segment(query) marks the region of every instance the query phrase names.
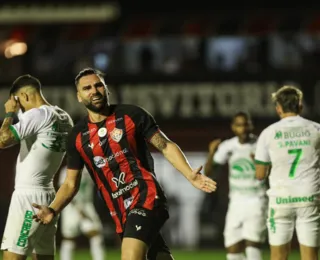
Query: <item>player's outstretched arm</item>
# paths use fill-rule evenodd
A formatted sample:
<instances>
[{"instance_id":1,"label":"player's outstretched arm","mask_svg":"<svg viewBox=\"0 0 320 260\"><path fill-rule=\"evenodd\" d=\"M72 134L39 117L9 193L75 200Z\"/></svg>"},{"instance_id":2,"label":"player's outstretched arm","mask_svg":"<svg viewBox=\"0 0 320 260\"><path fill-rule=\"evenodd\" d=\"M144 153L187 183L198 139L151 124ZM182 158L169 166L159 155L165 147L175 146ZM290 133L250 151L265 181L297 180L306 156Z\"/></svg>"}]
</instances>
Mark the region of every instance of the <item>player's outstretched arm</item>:
<instances>
[{"instance_id":1,"label":"player's outstretched arm","mask_svg":"<svg viewBox=\"0 0 320 260\"><path fill-rule=\"evenodd\" d=\"M179 147L175 143L171 141L160 131L153 135L150 141L151 144L160 151L161 151L167 160L193 184L197 188L206 192L212 192L216 190L216 182L205 176L201 174L202 165L196 169L192 169L184 154Z\"/></svg>"},{"instance_id":2,"label":"player's outstretched arm","mask_svg":"<svg viewBox=\"0 0 320 260\"><path fill-rule=\"evenodd\" d=\"M51 222L53 218L63 210L63 208L67 206L76 194L78 192L81 180L81 174L82 170L78 170L68 169L66 178L64 182L60 187L53 202L52 202L50 206L41 205L33 204L33 207L37 208L38 210L37 214L33 216L35 220L44 224L47 224Z\"/></svg>"}]
</instances>

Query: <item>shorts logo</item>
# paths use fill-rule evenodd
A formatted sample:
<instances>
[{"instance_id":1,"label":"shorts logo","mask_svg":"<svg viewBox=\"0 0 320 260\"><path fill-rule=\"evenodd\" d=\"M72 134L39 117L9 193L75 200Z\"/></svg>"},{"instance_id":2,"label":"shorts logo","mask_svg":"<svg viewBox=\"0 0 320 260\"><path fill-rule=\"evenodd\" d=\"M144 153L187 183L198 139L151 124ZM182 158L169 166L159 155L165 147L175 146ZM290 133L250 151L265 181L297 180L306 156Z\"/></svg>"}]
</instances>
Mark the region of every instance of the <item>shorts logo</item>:
<instances>
[{"instance_id":1,"label":"shorts logo","mask_svg":"<svg viewBox=\"0 0 320 260\"><path fill-rule=\"evenodd\" d=\"M20 235L18 239L18 241L16 245L20 247L26 247L26 246L28 242L28 237L32 224L32 220L33 212L28 210L27 210L25 214L24 221L22 225L21 232L20 230Z\"/></svg>"},{"instance_id":2,"label":"shorts logo","mask_svg":"<svg viewBox=\"0 0 320 260\"><path fill-rule=\"evenodd\" d=\"M96 167L101 168L105 166L106 165L106 161L103 157L99 156L95 156L93 159L94 161L94 165L95 163Z\"/></svg>"},{"instance_id":3,"label":"shorts logo","mask_svg":"<svg viewBox=\"0 0 320 260\"><path fill-rule=\"evenodd\" d=\"M119 178L114 177L111 179L115 184L117 188L122 184L125 184L125 173L123 172L121 172L119 176Z\"/></svg>"},{"instance_id":4,"label":"shorts logo","mask_svg":"<svg viewBox=\"0 0 320 260\"><path fill-rule=\"evenodd\" d=\"M111 137L114 141L119 142L121 139L123 135L123 131L122 129L114 128L110 134Z\"/></svg>"},{"instance_id":5,"label":"shorts logo","mask_svg":"<svg viewBox=\"0 0 320 260\"><path fill-rule=\"evenodd\" d=\"M103 127L104 128L100 128L98 131L98 136L100 137L104 137L107 133L107 129Z\"/></svg>"},{"instance_id":6,"label":"shorts logo","mask_svg":"<svg viewBox=\"0 0 320 260\"><path fill-rule=\"evenodd\" d=\"M134 208L136 209L133 209L129 212L128 216L130 216L132 214L140 215L141 216L146 217L147 215L148 214L144 211L146 210L140 209Z\"/></svg>"},{"instance_id":7,"label":"shorts logo","mask_svg":"<svg viewBox=\"0 0 320 260\"><path fill-rule=\"evenodd\" d=\"M142 227L137 225L135 225L137 231L141 230Z\"/></svg>"},{"instance_id":8,"label":"shorts logo","mask_svg":"<svg viewBox=\"0 0 320 260\"><path fill-rule=\"evenodd\" d=\"M276 197L276 203L279 204L286 204L297 203L310 202L314 202L315 198L315 196L311 195L313 196L306 197L308 196L300 197L290 197L292 196L285 197Z\"/></svg>"}]
</instances>

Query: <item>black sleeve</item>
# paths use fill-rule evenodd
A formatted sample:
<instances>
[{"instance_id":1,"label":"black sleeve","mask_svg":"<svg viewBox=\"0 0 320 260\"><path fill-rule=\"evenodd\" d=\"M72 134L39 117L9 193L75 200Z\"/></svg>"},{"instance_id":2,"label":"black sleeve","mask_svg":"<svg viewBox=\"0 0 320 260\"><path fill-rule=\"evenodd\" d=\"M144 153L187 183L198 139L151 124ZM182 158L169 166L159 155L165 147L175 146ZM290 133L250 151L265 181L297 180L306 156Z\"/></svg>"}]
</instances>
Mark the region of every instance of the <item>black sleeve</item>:
<instances>
[{"instance_id":1,"label":"black sleeve","mask_svg":"<svg viewBox=\"0 0 320 260\"><path fill-rule=\"evenodd\" d=\"M150 140L154 134L160 131L159 127L156 122L152 115L144 109L143 108L139 108L139 112L140 124L140 128L142 132L142 134L146 140Z\"/></svg>"},{"instance_id":2,"label":"black sleeve","mask_svg":"<svg viewBox=\"0 0 320 260\"><path fill-rule=\"evenodd\" d=\"M84 163L83 159L80 154L76 147L77 136L79 133L79 132L73 130L68 137L67 150L67 168L70 169L80 170L83 169Z\"/></svg>"}]
</instances>

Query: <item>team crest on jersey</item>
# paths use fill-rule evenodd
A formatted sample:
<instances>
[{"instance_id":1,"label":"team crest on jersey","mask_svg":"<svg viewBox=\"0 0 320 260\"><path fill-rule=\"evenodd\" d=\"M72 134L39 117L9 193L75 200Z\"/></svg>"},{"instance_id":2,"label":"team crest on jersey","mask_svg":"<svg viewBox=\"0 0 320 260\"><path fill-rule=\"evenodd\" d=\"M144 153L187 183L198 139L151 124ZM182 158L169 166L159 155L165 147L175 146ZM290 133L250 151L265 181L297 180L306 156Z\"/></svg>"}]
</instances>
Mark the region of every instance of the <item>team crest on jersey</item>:
<instances>
[{"instance_id":1,"label":"team crest on jersey","mask_svg":"<svg viewBox=\"0 0 320 260\"><path fill-rule=\"evenodd\" d=\"M114 128L110 134L111 137L114 141L119 142L121 139L123 135L123 131L122 129Z\"/></svg>"}]
</instances>

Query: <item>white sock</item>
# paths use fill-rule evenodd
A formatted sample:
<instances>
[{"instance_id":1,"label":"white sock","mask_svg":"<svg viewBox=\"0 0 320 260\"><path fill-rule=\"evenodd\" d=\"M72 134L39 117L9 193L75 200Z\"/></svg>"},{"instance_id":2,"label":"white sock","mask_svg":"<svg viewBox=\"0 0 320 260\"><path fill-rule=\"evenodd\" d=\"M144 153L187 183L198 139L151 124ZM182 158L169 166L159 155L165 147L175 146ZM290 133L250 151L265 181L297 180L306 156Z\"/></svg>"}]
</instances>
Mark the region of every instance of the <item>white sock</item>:
<instances>
[{"instance_id":1,"label":"white sock","mask_svg":"<svg viewBox=\"0 0 320 260\"><path fill-rule=\"evenodd\" d=\"M244 260L246 259L243 253L228 253L227 256L227 260Z\"/></svg>"},{"instance_id":2,"label":"white sock","mask_svg":"<svg viewBox=\"0 0 320 260\"><path fill-rule=\"evenodd\" d=\"M72 260L73 258L73 253L75 246L75 242L71 240L62 240L61 244L60 255L60 259L63 260Z\"/></svg>"},{"instance_id":3,"label":"white sock","mask_svg":"<svg viewBox=\"0 0 320 260\"><path fill-rule=\"evenodd\" d=\"M260 249L258 248L249 246L248 248L247 246L245 250L246 254L247 260L262 260L262 253Z\"/></svg>"},{"instance_id":4,"label":"white sock","mask_svg":"<svg viewBox=\"0 0 320 260\"><path fill-rule=\"evenodd\" d=\"M103 239L102 235L98 235L91 238L90 239L90 249L92 257L93 260L103 260L105 251L104 253Z\"/></svg>"}]
</instances>

